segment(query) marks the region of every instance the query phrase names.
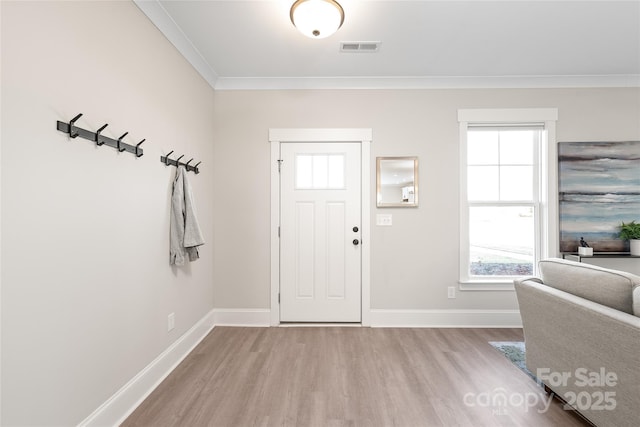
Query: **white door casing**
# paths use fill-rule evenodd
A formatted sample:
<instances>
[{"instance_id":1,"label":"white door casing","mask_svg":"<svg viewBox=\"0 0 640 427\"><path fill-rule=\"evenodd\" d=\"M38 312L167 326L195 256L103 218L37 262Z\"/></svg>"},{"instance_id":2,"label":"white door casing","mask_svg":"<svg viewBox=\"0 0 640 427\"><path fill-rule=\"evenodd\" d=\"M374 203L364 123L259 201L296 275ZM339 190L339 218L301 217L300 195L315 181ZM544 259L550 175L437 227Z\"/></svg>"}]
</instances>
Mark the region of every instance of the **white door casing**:
<instances>
[{"instance_id":1,"label":"white door casing","mask_svg":"<svg viewBox=\"0 0 640 427\"><path fill-rule=\"evenodd\" d=\"M280 202L280 320L284 322L360 322L361 288L360 230L361 224L360 143L281 143Z\"/></svg>"},{"instance_id":2,"label":"white door casing","mask_svg":"<svg viewBox=\"0 0 640 427\"><path fill-rule=\"evenodd\" d=\"M271 313L271 326L279 325L281 314L280 295L281 268L280 235L281 216L286 214L281 212L280 199L280 188L281 176L279 172L279 160L281 160L281 147L286 143L327 143L346 142L360 144L360 222L358 234L360 242L355 249L360 252L360 321L363 326L370 326L370 187L370 155L371 129L269 129L269 141L271 145ZM351 246L344 248L346 254L353 249L353 226L345 222L347 231L344 237ZM334 221L339 210L338 204L331 205ZM334 318L325 322L341 322L352 321ZM299 208L308 211L309 206ZM335 288L330 291L337 295ZM339 298L334 296L334 300Z\"/></svg>"}]
</instances>

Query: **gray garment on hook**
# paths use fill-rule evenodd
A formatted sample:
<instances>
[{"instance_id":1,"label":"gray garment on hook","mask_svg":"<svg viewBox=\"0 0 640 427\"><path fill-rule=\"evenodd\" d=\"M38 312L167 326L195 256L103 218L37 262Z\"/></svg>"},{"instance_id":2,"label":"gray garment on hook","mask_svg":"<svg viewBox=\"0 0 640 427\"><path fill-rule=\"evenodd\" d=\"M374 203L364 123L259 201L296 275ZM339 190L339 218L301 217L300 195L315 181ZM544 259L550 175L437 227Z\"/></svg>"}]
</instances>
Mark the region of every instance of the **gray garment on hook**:
<instances>
[{"instance_id":1,"label":"gray garment on hook","mask_svg":"<svg viewBox=\"0 0 640 427\"><path fill-rule=\"evenodd\" d=\"M197 247L205 243L197 220L191 188L187 178L187 173L184 166L179 166L176 172L176 176L174 181L171 202L170 231L170 264L174 264L179 266L183 265L187 256L189 261L193 261L198 260L199 256Z\"/></svg>"}]
</instances>

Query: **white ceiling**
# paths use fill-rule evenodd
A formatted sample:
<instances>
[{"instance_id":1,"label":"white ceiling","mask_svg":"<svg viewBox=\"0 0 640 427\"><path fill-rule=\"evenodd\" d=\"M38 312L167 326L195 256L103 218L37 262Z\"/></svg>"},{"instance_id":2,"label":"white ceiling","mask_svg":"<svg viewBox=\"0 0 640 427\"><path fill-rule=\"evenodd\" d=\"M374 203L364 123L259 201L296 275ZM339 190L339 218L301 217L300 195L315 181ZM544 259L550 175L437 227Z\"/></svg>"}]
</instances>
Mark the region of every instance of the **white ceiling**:
<instances>
[{"instance_id":1,"label":"white ceiling","mask_svg":"<svg viewBox=\"0 0 640 427\"><path fill-rule=\"evenodd\" d=\"M345 22L336 34L324 39L314 40L301 35L290 22L289 9L294 0L199 0L133 0L215 89L347 88L512 87L640 86L640 1L523 1L519 0L501 1L427 1L339 0L345 11ZM381 41L381 47L378 53L341 53L339 43L344 41Z\"/></svg>"}]
</instances>

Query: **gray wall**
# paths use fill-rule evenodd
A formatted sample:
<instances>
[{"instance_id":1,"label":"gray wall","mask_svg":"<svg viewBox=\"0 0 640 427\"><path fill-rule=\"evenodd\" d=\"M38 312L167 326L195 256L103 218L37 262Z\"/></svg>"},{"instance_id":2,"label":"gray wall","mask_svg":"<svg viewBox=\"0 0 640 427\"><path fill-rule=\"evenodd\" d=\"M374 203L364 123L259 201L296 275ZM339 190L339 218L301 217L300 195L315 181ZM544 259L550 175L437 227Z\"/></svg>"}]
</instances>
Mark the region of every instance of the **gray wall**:
<instances>
[{"instance_id":1,"label":"gray wall","mask_svg":"<svg viewBox=\"0 0 640 427\"><path fill-rule=\"evenodd\" d=\"M616 140L640 140L640 89L609 89L381 90L217 91L215 99L214 123L216 147L214 192L219 208L213 212L217 229L214 258L214 289L216 308L269 308L269 249L269 128L373 128L371 189L371 200L375 202L375 156L420 156L420 207L416 209L378 209L373 206L371 213L374 223L376 213L393 213L393 227L372 227L372 257L371 308L376 309L419 310L426 309L518 309L514 292L458 292L457 299L447 299L447 286L457 286L459 241L458 224L458 195L459 175L457 110L461 108L516 108L549 107L558 108L557 141Z\"/></svg>"},{"instance_id":2,"label":"gray wall","mask_svg":"<svg viewBox=\"0 0 640 427\"><path fill-rule=\"evenodd\" d=\"M1 165L2 235L2 425L77 425L213 308L213 196L211 191L213 175L213 91L132 2L12 2L2 1L2 161ZM202 259L182 269L171 268L168 263L169 197L175 168L162 166L159 157L172 149L203 161L200 175L189 174L206 243L201 251ZM146 137L142 158L78 138L72 140L56 128L56 120L68 121L81 111L84 115L77 124L92 131L109 122L103 134L116 138L129 130L125 142L134 144ZM177 328L167 333L167 315L174 311Z\"/></svg>"},{"instance_id":3,"label":"gray wall","mask_svg":"<svg viewBox=\"0 0 640 427\"><path fill-rule=\"evenodd\" d=\"M372 172L376 156L415 155L420 157L420 208L371 210L395 215L393 228L373 227L372 258L372 308L384 309L516 309L513 292L460 292L457 300L446 299L446 286L456 286L458 249L458 108L558 107L560 117L557 130L558 140L640 140L640 89L268 91L213 92L132 2L4 2L0 2L2 24L1 239L2 425L73 425L83 420L213 308L269 308L269 128L360 127L373 128ZM179 270L168 265L169 194L174 168L161 166L159 156L172 150L203 161L201 175L190 175L205 239L201 260ZM129 130L128 142L147 138L141 159L79 139L72 140L55 129L55 120L68 120L81 111L85 114L78 125L92 130L110 122L106 135L116 137ZM167 333L167 314L176 313L176 330ZM376 177L371 173L372 197Z\"/></svg>"}]
</instances>

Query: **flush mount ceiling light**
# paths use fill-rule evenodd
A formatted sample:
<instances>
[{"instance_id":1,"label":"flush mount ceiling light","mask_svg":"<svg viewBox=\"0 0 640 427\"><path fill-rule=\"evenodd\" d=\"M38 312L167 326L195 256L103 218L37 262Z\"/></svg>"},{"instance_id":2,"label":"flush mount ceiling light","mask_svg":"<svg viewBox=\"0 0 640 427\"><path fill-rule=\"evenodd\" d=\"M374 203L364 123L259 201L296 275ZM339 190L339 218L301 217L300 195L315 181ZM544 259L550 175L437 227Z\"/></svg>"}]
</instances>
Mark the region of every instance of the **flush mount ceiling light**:
<instances>
[{"instance_id":1,"label":"flush mount ceiling light","mask_svg":"<svg viewBox=\"0 0 640 427\"><path fill-rule=\"evenodd\" d=\"M341 26L344 20L344 11L340 4L334 0L298 0L293 3L290 12L290 17L292 22L297 29L305 35L311 38L325 38L336 32Z\"/></svg>"}]
</instances>

